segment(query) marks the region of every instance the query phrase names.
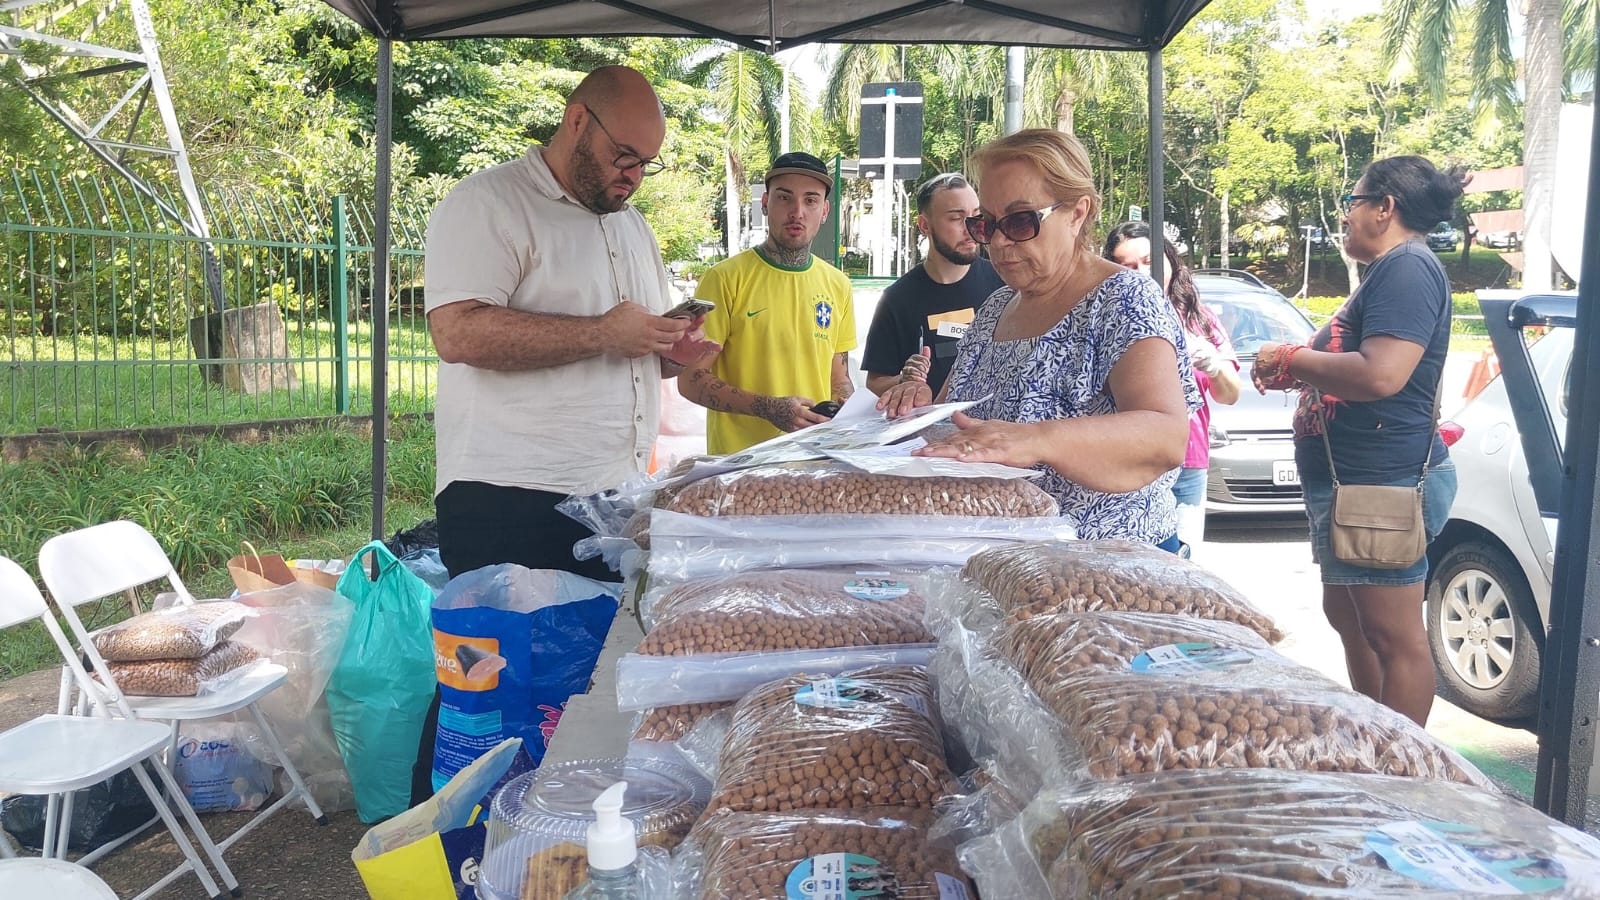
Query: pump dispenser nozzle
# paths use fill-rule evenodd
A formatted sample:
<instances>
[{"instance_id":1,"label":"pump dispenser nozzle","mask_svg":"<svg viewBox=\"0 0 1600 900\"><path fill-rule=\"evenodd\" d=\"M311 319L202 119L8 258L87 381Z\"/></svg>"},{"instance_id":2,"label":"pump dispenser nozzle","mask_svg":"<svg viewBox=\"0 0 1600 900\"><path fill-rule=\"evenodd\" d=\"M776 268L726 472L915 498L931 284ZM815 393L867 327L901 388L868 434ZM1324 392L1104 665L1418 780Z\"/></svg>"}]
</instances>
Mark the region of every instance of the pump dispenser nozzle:
<instances>
[{"instance_id":1,"label":"pump dispenser nozzle","mask_svg":"<svg viewBox=\"0 0 1600 900\"><path fill-rule=\"evenodd\" d=\"M634 864L637 857L637 848L635 823L621 815L627 783L623 781L613 785L598 796L593 804L597 820L587 828L587 855L589 867L596 870L612 871L625 869Z\"/></svg>"}]
</instances>

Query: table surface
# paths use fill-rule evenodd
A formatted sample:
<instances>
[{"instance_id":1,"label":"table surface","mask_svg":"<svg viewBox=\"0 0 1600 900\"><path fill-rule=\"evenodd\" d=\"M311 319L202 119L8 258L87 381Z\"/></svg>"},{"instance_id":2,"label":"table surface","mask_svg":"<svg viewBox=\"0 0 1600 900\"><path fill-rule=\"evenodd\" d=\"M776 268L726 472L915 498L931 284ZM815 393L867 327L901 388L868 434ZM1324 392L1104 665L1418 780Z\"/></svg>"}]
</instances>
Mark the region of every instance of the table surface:
<instances>
[{"instance_id":1,"label":"table surface","mask_svg":"<svg viewBox=\"0 0 1600 900\"><path fill-rule=\"evenodd\" d=\"M626 653L632 652L644 638L636 614L640 581L636 579L629 582L598 659L588 693L573 695L568 701L544 756L545 765L583 759L622 757L626 755L634 713L617 711L617 661Z\"/></svg>"}]
</instances>

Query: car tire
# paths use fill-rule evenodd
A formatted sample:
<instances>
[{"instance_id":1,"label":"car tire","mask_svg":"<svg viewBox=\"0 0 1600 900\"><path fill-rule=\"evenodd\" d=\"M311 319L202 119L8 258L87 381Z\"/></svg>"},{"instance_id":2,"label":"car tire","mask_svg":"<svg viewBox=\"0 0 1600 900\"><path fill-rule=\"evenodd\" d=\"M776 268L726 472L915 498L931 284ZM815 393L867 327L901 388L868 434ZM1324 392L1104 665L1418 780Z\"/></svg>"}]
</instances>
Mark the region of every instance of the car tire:
<instances>
[{"instance_id":1,"label":"car tire","mask_svg":"<svg viewBox=\"0 0 1600 900\"><path fill-rule=\"evenodd\" d=\"M1537 615L1533 596L1517 564L1503 548L1480 541L1465 541L1446 550L1431 571L1427 587L1425 612L1427 632L1441 697L1482 718L1504 723L1522 723L1537 713L1542 648L1533 626Z\"/></svg>"}]
</instances>

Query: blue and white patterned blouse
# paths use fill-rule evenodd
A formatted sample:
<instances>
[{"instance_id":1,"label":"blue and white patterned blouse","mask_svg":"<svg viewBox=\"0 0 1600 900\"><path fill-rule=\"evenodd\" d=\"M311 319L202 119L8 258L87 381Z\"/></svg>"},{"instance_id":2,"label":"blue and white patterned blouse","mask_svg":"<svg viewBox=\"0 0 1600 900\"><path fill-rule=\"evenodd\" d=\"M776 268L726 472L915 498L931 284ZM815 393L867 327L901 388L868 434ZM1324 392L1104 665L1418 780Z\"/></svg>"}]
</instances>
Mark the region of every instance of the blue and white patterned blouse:
<instances>
[{"instance_id":1,"label":"blue and white patterned blouse","mask_svg":"<svg viewBox=\"0 0 1600 900\"><path fill-rule=\"evenodd\" d=\"M950 378L949 401L970 400L993 394L967 412L977 418L1029 423L1113 414L1117 409L1108 384L1112 368L1136 341L1159 337L1173 346L1189 412L1197 409L1202 401L1189 360L1177 349L1183 347L1182 327L1175 311L1152 278L1127 269L1108 278L1094 289L1046 334L1007 342L992 339L997 323L1016 292L1008 285L990 296L959 343ZM1174 469L1133 492L1111 494L1095 491L1069 481L1048 466L1040 465L1039 485L1058 500L1063 514L1073 519L1082 539L1118 538L1160 544L1176 532L1176 510L1171 488L1180 470Z\"/></svg>"}]
</instances>

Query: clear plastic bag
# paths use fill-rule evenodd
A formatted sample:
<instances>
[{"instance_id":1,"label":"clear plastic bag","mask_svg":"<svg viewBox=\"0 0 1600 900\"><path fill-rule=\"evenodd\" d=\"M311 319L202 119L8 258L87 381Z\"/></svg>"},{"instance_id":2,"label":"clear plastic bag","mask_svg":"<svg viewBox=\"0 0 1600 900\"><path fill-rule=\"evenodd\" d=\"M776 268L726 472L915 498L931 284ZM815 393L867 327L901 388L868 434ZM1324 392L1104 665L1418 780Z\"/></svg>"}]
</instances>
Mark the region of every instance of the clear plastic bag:
<instances>
[{"instance_id":1,"label":"clear plastic bag","mask_svg":"<svg viewBox=\"0 0 1600 900\"><path fill-rule=\"evenodd\" d=\"M354 808L354 792L336 741L325 692L348 633L354 612L352 601L334 591L310 584L297 583L246 595L245 602L257 612L232 639L250 646L288 671L285 685L258 700L258 705L308 789L326 813ZM279 762L262 747L253 716L243 711L233 715L238 729L253 738L245 742L245 747L273 766ZM280 771L277 788L285 794L289 788L289 779Z\"/></svg>"},{"instance_id":2,"label":"clear plastic bag","mask_svg":"<svg viewBox=\"0 0 1600 900\"><path fill-rule=\"evenodd\" d=\"M874 665L928 665L934 645L911 645L718 654L666 657L627 653L618 662L617 681L618 709L628 711L682 704L738 700L761 684L800 673L830 675Z\"/></svg>"},{"instance_id":3,"label":"clear plastic bag","mask_svg":"<svg viewBox=\"0 0 1600 900\"><path fill-rule=\"evenodd\" d=\"M671 743L680 740L705 718L732 706L732 701L682 704L644 709L635 717L631 740L638 741Z\"/></svg>"},{"instance_id":4,"label":"clear plastic bag","mask_svg":"<svg viewBox=\"0 0 1600 900\"><path fill-rule=\"evenodd\" d=\"M793 676L759 687L736 705L721 751L719 769L708 810L771 811L901 806L931 807L960 789L946 762L932 687L925 669L914 667L877 667L848 672L836 677Z\"/></svg>"},{"instance_id":5,"label":"clear plastic bag","mask_svg":"<svg viewBox=\"0 0 1600 900\"><path fill-rule=\"evenodd\" d=\"M1053 498L1025 478L998 478L906 477L870 474L836 461L824 460L752 468L699 480L682 488L663 508L670 511L702 516L823 515L933 515L1027 517L1054 516L1060 512Z\"/></svg>"},{"instance_id":6,"label":"clear plastic bag","mask_svg":"<svg viewBox=\"0 0 1600 900\"><path fill-rule=\"evenodd\" d=\"M251 608L234 601L216 600L189 604L182 603L140 614L96 632L91 637L97 651L107 662L131 662L148 660L199 659L239 629L252 614Z\"/></svg>"},{"instance_id":7,"label":"clear plastic bag","mask_svg":"<svg viewBox=\"0 0 1600 900\"><path fill-rule=\"evenodd\" d=\"M933 643L933 637L922 624L925 603L922 579L904 572L841 570L785 570L745 573L678 585L649 608L650 630L636 650L646 655L679 656L716 653Z\"/></svg>"},{"instance_id":8,"label":"clear plastic bag","mask_svg":"<svg viewBox=\"0 0 1600 900\"><path fill-rule=\"evenodd\" d=\"M253 647L226 639L198 659L160 659L129 662L108 662L107 666L120 691L127 696L194 696L220 688L242 674L241 670L261 658Z\"/></svg>"},{"instance_id":9,"label":"clear plastic bag","mask_svg":"<svg viewBox=\"0 0 1600 900\"><path fill-rule=\"evenodd\" d=\"M1318 898L1450 898L1506 894L1600 898L1600 841L1560 824L1516 800L1459 784L1388 776L1244 769L1207 772L1181 772L1051 789L1034 800L1020 816L991 835L961 845L960 859L986 896L1038 900L1091 897L1144 898L1193 897Z\"/></svg>"},{"instance_id":10,"label":"clear plastic bag","mask_svg":"<svg viewBox=\"0 0 1600 900\"><path fill-rule=\"evenodd\" d=\"M963 575L988 593L1007 616L1018 617L1051 612L1126 611L1178 614L1237 622L1254 630L1275 644L1283 636L1271 619L1253 606L1240 592L1205 568L1149 545L1120 540L1072 542L1040 542L993 549L976 554L966 562Z\"/></svg>"},{"instance_id":11,"label":"clear plastic bag","mask_svg":"<svg viewBox=\"0 0 1600 900\"><path fill-rule=\"evenodd\" d=\"M915 808L842 811L798 811L786 813L744 813L725 810L705 817L697 824L675 859L677 897L705 900L749 900L753 898L822 897L896 898L900 900L966 900L975 896L974 889L957 864L953 851L930 845L926 837L933 813Z\"/></svg>"},{"instance_id":12,"label":"clear plastic bag","mask_svg":"<svg viewBox=\"0 0 1600 900\"><path fill-rule=\"evenodd\" d=\"M1089 673L1159 670L1172 674L1224 666L1247 657L1282 660L1259 634L1247 627L1229 622L1151 613L1085 613L1081 614L1050 614L1004 623L993 636L994 650L1013 664L1027 681L1036 684L1063 682Z\"/></svg>"},{"instance_id":13,"label":"clear plastic bag","mask_svg":"<svg viewBox=\"0 0 1600 900\"><path fill-rule=\"evenodd\" d=\"M651 517L648 571L652 582L669 583L763 569L856 566L909 567L960 566L977 552L1027 541L1065 541L1076 537L1071 521L1059 516L1008 518L993 516L919 515L796 515L704 517L655 509Z\"/></svg>"},{"instance_id":14,"label":"clear plastic bag","mask_svg":"<svg viewBox=\"0 0 1600 900\"><path fill-rule=\"evenodd\" d=\"M1073 678L1034 677L1028 684L1058 718L1084 772L1101 779L1182 768L1277 768L1402 775L1446 779L1488 787L1489 781L1464 759L1400 714L1276 655L1261 654L1219 661L1214 671L1164 674L1158 669L1128 674L1095 673Z\"/></svg>"}]
</instances>

